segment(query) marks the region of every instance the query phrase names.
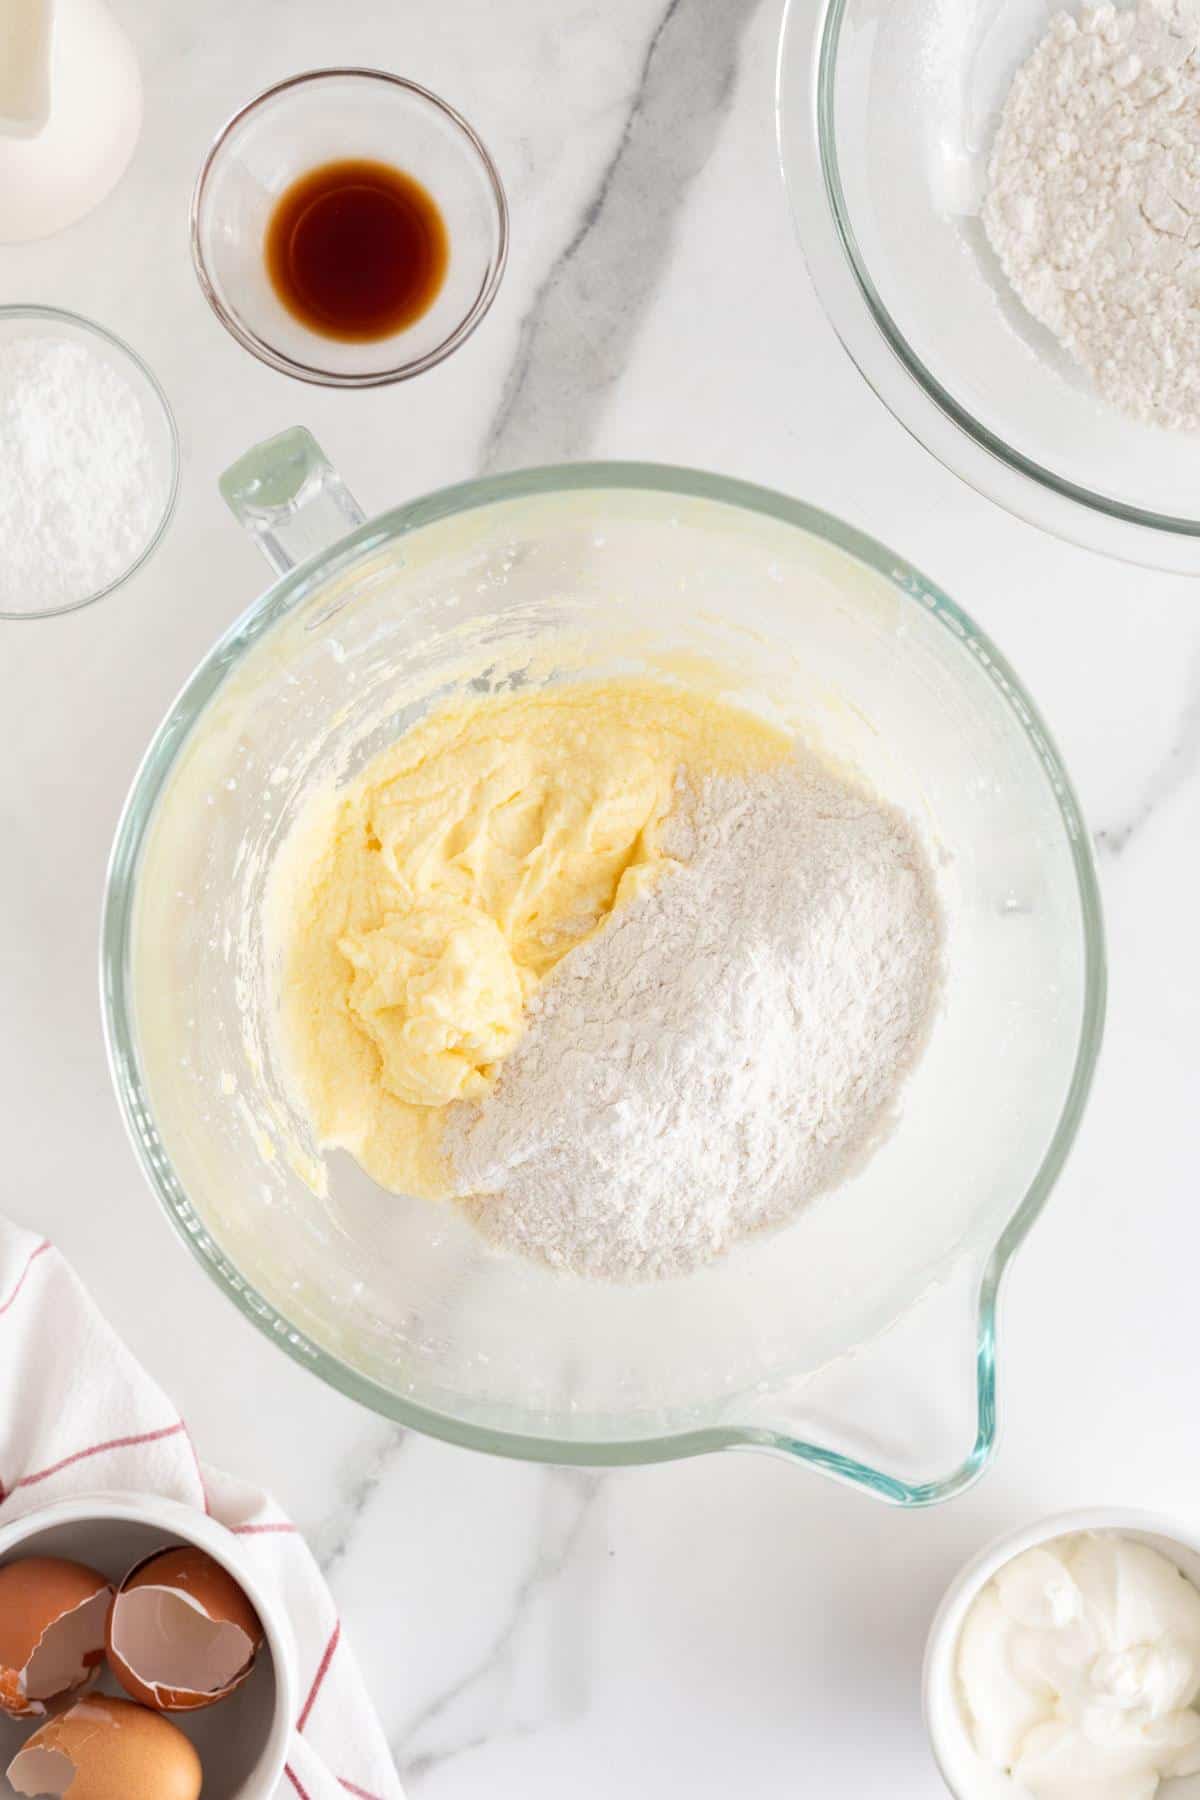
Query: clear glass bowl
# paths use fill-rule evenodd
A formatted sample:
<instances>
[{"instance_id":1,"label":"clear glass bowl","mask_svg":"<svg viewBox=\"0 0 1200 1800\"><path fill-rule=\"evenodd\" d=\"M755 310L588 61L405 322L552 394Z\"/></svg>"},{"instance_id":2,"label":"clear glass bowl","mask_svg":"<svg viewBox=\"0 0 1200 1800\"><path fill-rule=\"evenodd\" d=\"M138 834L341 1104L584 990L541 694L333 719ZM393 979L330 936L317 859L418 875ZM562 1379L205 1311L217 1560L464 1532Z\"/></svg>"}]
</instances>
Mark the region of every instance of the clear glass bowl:
<instances>
[{"instance_id":1,"label":"clear glass bowl","mask_svg":"<svg viewBox=\"0 0 1200 1800\"><path fill-rule=\"evenodd\" d=\"M776 114L781 162L800 239L817 292L841 340L869 384L902 424L952 471L1017 515L1075 543L1136 562L1189 573L1200 573L1200 436L1142 425L1106 405L1052 337L1018 302L987 242L979 215L991 142L1012 76L1046 31L1053 9L1045 0L888 0L788 0L779 52Z\"/></svg>"},{"instance_id":2,"label":"clear glass bowl","mask_svg":"<svg viewBox=\"0 0 1200 1800\"><path fill-rule=\"evenodd\" d=\"M161 508L143 546L127 565L101 588L86 594L64 597L60 603L44 607L0 608L0 619L36 619L54 617L81 609L111 595L145 564L165 535L177 501L180 478L179 440L173 413L163 389L149 367L128 344L95 322L65 310L34 304L0 305L0 356L6 346L21 338L52 337L57 339L85 341L116 369L135 397L142 414L162 496Z\"/></svg>"},{"instance_id":3,"label":"clear glass bowl","mask_svg":"<svg viewBox=\"0 0 1200 1800\"><path fill-rule=\"evenodd\" d=\"M1104 990L1102 929L1088 837L1050 737L1014 672L966 614L901 558L836 519L766 490L713 476L634 463L532 470L448 489L362 524L281 578L215 646L171 708L139 771L114 845L103 930L102 981L110 1053L121 1104L148 1177L183 1240L244 1313L303 1365L384 1415L457 1442L520 1456L575 1463L643 1462L739 1445L773 1447L906 1505L946 1497L978 1474L994 1440L994 1312L1003 1269L1048 1195L1078 1126L1100 1038ZM355 768L462 680L572 679L581 645L588 672L670 669L680 657L716 660L734 697L803 726L918 816L945 857L954 964L947 1005L894 1132L864 1170L785 1228L680 1281L634 1287L587 1283L493 1251L452 1208L382 1193L341 1153L327 1156L328 1196L314 1192L317 1155L278 1066L261 911L270 859L315 780ZM345 529L356 509L305 433L291 433L253 452L224 479L224 493L278 565ZM546 646L561 648L563 667L546 669Z\"/></svg>"},{"instance_id":4,"label":"clear glass bowl","mask_svg":"<svg viewBox=\"0 0 1200 1800\"><path fill-rule=\"evenodd\" d=\"M217 135L200 170L191 202L191 247L202 291L224 325L241 344L273 368L313 384L366 388L403 380L434 366L462 344L489 310L503 275L508 249L508 210L501 178L484 144L460 113L427 89L383 70L336 68L301 74L268 89L236 113ZM268 222L277 199L297 177L325 163L346 158L374 159L401 168L427 187L443 214L449 241L449 260L443 284L426 312L400 332L370 342L342 342L308 330L279 300L268 275L263 253Z\"/></svg>"}]
</instances>

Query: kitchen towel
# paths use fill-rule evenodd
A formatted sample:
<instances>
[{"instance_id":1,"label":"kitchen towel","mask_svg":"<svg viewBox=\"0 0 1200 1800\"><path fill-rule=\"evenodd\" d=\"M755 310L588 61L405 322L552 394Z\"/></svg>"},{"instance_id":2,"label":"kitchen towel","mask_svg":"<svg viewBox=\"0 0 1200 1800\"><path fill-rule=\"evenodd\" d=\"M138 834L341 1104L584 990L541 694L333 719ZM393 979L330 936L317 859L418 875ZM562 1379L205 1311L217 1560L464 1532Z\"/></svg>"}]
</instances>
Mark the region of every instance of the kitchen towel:
<instances>
[{"instance_id":1,"label":"kitchen towel","mask_svg":"<svg viewBox=\"0 0 1200 1800\"><path fill-rule=\"evenodd\" d=\"M236 1534L267 1591L273 1594L290 1621L297 1649L300 1707L279 1800L400 1800L401 1790L382 1732L341 1629L331 1595L303 1538L264 1493L200 1462L181 1415L109 1327L66 1261L50 1243L0 1221L0 1525L56 1500L103 1490L152 1493L202 1510Z\"/></svg>"}]
</instances>

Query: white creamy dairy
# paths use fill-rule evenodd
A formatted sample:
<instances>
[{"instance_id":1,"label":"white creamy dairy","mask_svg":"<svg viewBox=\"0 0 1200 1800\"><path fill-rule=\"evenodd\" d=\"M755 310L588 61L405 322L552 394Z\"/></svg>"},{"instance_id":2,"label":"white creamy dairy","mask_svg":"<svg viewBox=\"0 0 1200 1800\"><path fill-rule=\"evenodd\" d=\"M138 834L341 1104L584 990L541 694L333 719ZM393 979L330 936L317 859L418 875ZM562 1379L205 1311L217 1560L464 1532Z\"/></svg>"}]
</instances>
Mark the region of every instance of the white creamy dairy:
<instances>
[{"instance_id":1,"label":"white creamy dairy","mask_svg":"<svg viewBox=\"0 0 1200 1800\"><path fill-rule=\"evenodd\" d=\"M1089 1533L1065 1537L1015 1557L981 1590L967 1615L958 1645L957 1670L962 1699L977 1750L988 1763L1011 1774L1018 1787L1035 1800L1152 1800L1161 1779L1200 1772L1200 1713L1193 1709L1200 1693L1200 1593L1158 1550L1115 1533Z\"/></svg>"}]
</instances>

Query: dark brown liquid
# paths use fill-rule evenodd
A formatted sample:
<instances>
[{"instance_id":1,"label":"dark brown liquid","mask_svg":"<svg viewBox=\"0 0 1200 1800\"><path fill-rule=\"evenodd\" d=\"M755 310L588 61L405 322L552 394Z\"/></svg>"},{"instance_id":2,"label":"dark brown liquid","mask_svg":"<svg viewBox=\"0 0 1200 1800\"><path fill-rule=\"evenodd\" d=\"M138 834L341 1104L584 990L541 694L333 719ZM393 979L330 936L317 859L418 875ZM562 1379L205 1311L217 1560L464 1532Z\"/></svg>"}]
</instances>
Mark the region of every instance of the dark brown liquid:
<instances>
[{"instance_id":1,"label":"dark brown liquid","mask_svg":"<svg viewBox=\"0 0 1200 1800\"><path fill-rule=\"evenodd\" d=\"M428 309L443 284L449 256L448 234L439 208L424 187L404 171L373 160L343 160L322 165L296 180L279 198L266 230L265 253L268 273L279 298L296 319L320 334L349 342L383 338L412 324Z\"/></svg>"}]
</instances>

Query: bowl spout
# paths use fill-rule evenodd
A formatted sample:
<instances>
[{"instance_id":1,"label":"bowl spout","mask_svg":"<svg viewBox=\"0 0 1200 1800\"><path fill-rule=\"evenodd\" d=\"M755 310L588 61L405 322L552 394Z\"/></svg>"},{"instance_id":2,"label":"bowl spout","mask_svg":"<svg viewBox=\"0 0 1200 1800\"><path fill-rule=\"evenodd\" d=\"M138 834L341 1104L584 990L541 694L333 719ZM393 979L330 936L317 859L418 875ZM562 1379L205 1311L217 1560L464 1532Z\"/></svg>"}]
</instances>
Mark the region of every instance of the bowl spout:
<instances>
[{"instance_id":1,"label":"bowl spout","mask_svg":"<svg viewBox=\"0 0 1200 1800\"><path fill-rule=\"evenodd\" d=\"M964 1253L945 1272L934 1276L922 1297L879 1335L764 1402L762 1418L746 1421L739 1443L795 1458L895 1505L915 1508L953 1498L971 1486L985 1470L996 1443L995 1341L997 1289L1004 1262L997 1255L982 1266L978 1258Z\"/></svg>"},{"instance_id":2,"label":"bowl spout","mask_svg":"<svg viewBox=\"0 0 1200 1800\"><path fill-rule=\"evenodd\" d=\"M49 73L54 0L10 0L0 21L0 134L26 136L39 132L49 116Z\"/></svg>"}]
</instances>

